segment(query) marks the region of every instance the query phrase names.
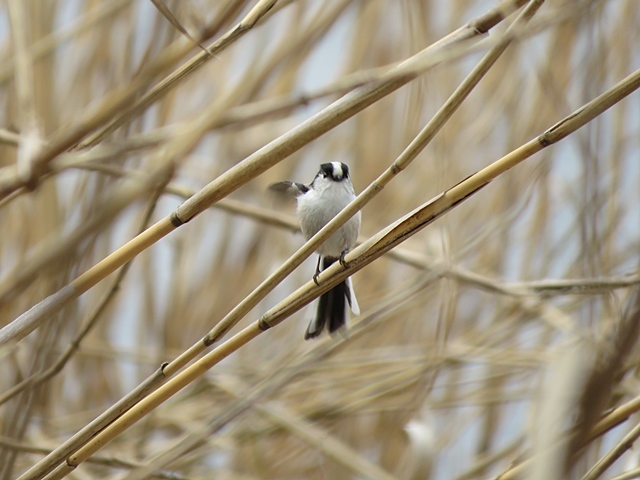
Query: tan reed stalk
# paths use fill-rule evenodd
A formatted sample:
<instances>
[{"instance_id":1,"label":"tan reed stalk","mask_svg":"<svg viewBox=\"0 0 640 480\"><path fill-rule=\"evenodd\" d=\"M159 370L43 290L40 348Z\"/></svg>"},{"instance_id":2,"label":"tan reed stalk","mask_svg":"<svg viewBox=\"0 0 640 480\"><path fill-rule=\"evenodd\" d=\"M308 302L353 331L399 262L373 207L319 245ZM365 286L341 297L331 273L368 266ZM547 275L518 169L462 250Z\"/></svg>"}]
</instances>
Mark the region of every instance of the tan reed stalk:
<instances>
[{"instance_id":1,"label":"tan reed stalk","mask_svg":"<svg viewBox=\"0 0 640 480\"><path fill-rule=\"evenodd\" d=\"M257 0L256 4L244 18L238 24L219 39L205 47L205 51L194 57L182 67L172 73L155 86L139 100L135 102L104 127L81 144L82 149L97 144L109 134L133 119L188 76L209 61L251 29L262 20L268 18L270 11L279 3L285 3L274 0Z\"/></svg>"},{"instance_id":2,"label":"tan reed stalk","mask_svg":"<svg viewBox=\"0 0 640 480\"><path fill-rule=\"evenodd\" d=\"M132 0L115 0L108 3L99 5L93 9L87 14L78 19L74 24L62 32L48 36L40 40L30 48L29 56L33 62L49 54L58 46L63 42L85 32L100 22L117 13L123 8L132 3ZM16 66L14 61L9 61L4 63L0 68L0 84L3 84L10 80L14 72Z\"/></svg>"},{"instance_id":3,"label":"tan reed stalk","mask_svg":"<svg viewBox=\"0 0 640 480\"><path fill-rule=\"evenodd\" d=\"M603 457L588 471L586 475L582 477L582 480L595 480L601 476L607 469L625 453L630 449L640 436L640 425L636 425L630 432L626 434L622 440L617 444Z\"/></svg>"},{"instance_id":4,"label":"tan reed stalk","mask_svg":"<svg viewBox=\"0 0 640 480\"><path fill-rule=\"evenodd\" d=\"M97 304L67 348L54 364L38 374L29 377L25 379L0 395L0 406L27 388L33 388L40 384L49 380L54 376L61 372L64 367L67 363L78 350L83 340L91 331L104 314L105 310L113 299L120 288L122 282L130 268L132 262L127 262L118 272L107 292ZM151 220L152 215L156 208L158 199L165 189L162 185L156 189L150 201L142 220L141 225L140 232L144 231L148 226ZM168 182L169 177L165 178Z\"/></svg>"},{"instance_id":5,"label":"tan reed stalk","mask_svg":"<svg viewBox=\"0 0 640 480\"><path fill-rule=\"evenodd\" d=\"M613 376L619 372L621 365L637 341L638 320L640 316L640 291L636 290L634 302L629 305L629 310L618 325L614 325L608 337L601 341L597 355L597 360L589 372L589 376L582 387L582 409L596 409L594 404L603 403L602 398L611 394L610 385ZM581 449L595 439L626 420L640 409L640 396L597 419L595 413L582 411L572 430L567 431L561 438L545 448L566 452L565 465L554 465L556 471L552 474L561 475L562 467L567 468L570 461L580 454ZM584 475L588 478L598 478L632 443L632 439L638 437L636 426L606 455ZM540 456L547 452L538 451L536 456L525 460L509 469L499 476L499 480L509 480L520 478L540 461Z\"/></svg>"},{"instance_id":6,"label":"tan reed stalk","mask_svg":"<svg viewBox=\"0 0 640 480\"><path fill-rule=\"evenodd\" d=\"M311 351L307 352L286 369L272 371L268 377L262 381L221 414L215 414L203 429L190 435L171 447L148 465L137 469L128 476L126 480L142 480L195 447L213 433L221 429L240 414L249 409L261 399L273 392L283 388L305 369L343 348L347 342L344 337L337 341L329 338L319 342ZM411 286L407 288L403 287L392 293L352 326L349 332L349 339L356 339L364 333L369 325L374 324L382 313L392 311L397 308L409 299L419 294L428 280ZM58 475L69 468L63 465L57 470Z\"/></svg>"}]
</instances>

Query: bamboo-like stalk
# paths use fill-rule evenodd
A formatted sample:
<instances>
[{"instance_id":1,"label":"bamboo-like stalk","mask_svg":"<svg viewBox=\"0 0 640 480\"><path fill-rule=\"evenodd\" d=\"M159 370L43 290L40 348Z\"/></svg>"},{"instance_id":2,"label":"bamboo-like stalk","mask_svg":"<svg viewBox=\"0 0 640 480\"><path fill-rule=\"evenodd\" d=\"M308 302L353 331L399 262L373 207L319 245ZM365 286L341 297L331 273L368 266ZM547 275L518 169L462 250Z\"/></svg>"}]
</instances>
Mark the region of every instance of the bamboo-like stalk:
<instances>
[{"instance_id":1,"label":"bamboo-like stalk","mask_svg":"<svg viewBox=\"0 0 640 480\"><path fill-rule=\"evenodd\" d=\"M107 292L88 317L78 333L71 342L69 346L56 362L45 371L33 376L27 378L9 390L0 395L0 406L27 388L32 388L43 382L47 381L52 377L60 372L78 349L82 341L94 327L104 313L106 308L114 298L121 285L124 278L130 269L131 263L126 263L118 272ZM150 222L153 213L157 205L158 198L166 188L160 185L152 197L142 221L142 226L141 230L144 231ZM165 178L168 182L169 177Z\"/></svg>"},{"instance_id":2,"label":"bamboo-like stalk","mask_svg":"<svg viewBox=\"0 0 640 480\"><path fill-rule=\"evenodd\" d=\"M336 342L327 339L318 344L315 348L306 354L287 369L273 371L270 376L252 389L229 409L221 415L215 415L203 431L191 435L172 447L161 464L162 466L193 448L197 443L201 442L210 433L221 429L231 420L249 408L256 402L270 393L282 388L300 373L304 369L342 348L345 340ZM366 316L353 326L349 337L353 339L361 335L377 314L385 310L392 309L413 296L419 293L422 285L418 284L408 289L403 288L398 292L392 293L378 308L371 312L371 316ZM158 468L158 464L144 467L132 473L134 478L145 478ZM67 474L75 468L64 463L51 473L51 478Z\"/></svg>"},{"instance_id":3,"label":"bamboo-like stalk","mask_svg":"<svg viewBox=\"0 0 640 480\"><path fill-rule=\"evenodd\" d=\"M622 363L636 342L637 338L638 319L640 315L640 291L636 291L634 302L630 304L625 316L612 330L609 336L602 341L594 367L590 373L590 377L583 381L581 404L586 404L582 409L594 408L592 403L604 402L601 397L610 395L610 389L606 387L610 377L619 371ZM640 409L640 398L636 398L597 419L593 412L581 412L582 416L572 429L565 434L556 443L561 445L546 445L545 448L558 450L560 446L566 455L565 469L571 458L577 456L582 448L589 442L599 437L625 420ZM636 427L584 475L588 478L597 478L628 448L638 433ZM540 458L530 458L507 470L498 477L501 480L509 480L519 478L531 468L532 463ZM562 470L563 465L554 465L556 475ZM597 385L598 390L597 395L592 394ZM616 353L611 354L612 346L618 347L612 350Z\"/></svg>"},{"instance_id":4,"label":"bamboo-like stalk","mask_svg":"<svg viewBox=\"0 0 640 480\"><path fill-rule=\"evenodd\" d=\"M618 459L628 450L629 450L640 436L640 425L636 425L623 439L592 467L582 479L583 480L594 480L598 478Z\"/></svg>"}]
</instances>

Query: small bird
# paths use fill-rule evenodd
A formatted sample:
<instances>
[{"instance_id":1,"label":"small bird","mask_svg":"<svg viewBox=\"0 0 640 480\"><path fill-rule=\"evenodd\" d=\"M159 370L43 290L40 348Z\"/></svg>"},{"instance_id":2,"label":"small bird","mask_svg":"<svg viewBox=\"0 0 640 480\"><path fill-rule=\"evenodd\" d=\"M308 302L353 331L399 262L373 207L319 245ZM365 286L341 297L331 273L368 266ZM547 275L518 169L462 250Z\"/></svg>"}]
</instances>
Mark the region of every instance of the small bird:
<instances>
[{"instance_id":1,"label":"small bird","mask_svg":"<svg viewBox=\"0 0 640 480\"><path fill-rule=\"evenodd\" d=\"M349 176L349 168L345 163L337 162L323 163L314 179L309 185L286 181L276 183L268 187L273 191L297 198L297 213L304 237L308 240L312 237L352 201L356 198L353 186ZM346 302L357 316L360 312L350 277L320 296L315 317L310 323L305 334L305 340L319 336L326 324L331 334L346 324ZM360 230L361 216L359 211L318 247L318 261L313 279L317 282L318 274L337 261L344 263L344 256L355 244Z\"/></svg>"}]
</instances>

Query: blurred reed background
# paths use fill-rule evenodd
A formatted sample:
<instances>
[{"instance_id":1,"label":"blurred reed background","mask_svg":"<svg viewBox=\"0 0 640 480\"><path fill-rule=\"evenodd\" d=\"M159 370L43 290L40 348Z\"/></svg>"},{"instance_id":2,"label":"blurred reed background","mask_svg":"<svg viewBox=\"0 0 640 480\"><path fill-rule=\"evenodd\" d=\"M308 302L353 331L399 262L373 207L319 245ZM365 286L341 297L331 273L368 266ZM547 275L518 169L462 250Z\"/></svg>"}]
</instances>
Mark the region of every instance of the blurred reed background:
<instances>
[{"instance_id":1,"label":"blurred reed background","mask_svg":"<svg viewBox=\"0 0 640 480\"><path fill-rule=\"evenodd\" d=\"M363 313L345 334L306 343L302 338L313 304L251 341L126 430L67 476L71 478L169 478L173 479L328 478L468 479L477 478L640 478L639 454L620 440L637 436L638 353L634 348L640 238L640 96L635 93L564 140L529 158L353 277ZM249 0L8 0L0 3L0 325L7 325L178 207L181 202L254 152L318 112L348 91L335 83L365 70L372 81L382 68L404 60L497 6L495 0L307 0L270 2ZM303 244L291 206L276 205L266 192L268 184L283 179L310 182L320 163L337 160L349 163L356 190L360 192L393 163L518 14L517 10L485 35L432 68L237 189L225 199L143 251L132 262L56 312L29 335L1 346L0 471L3 479L17 478L155 371L193 345ZM362 239L370 237L408 212L535 137L640 67L640 3L634 0L548 0L423 152L363 209ZM312 278L314 255L253 308L232 333L249 324ZM269 4L257 24L210 56L201 48L222 37L252 10ZM139 107L141 98L195 57L202 58L192 72ZM596 428L610 412L620 412L619 427Z\"/></svg>"}]
</instances>

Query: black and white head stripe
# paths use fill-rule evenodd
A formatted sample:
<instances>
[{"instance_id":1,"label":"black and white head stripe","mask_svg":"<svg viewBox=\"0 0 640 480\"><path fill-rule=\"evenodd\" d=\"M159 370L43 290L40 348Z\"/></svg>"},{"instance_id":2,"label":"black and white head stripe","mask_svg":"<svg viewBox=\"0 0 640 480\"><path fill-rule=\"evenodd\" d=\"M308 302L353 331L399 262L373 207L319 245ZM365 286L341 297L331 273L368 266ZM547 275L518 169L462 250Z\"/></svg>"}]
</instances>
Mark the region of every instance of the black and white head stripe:
<instances>
[{"instance_id":1,"label":"black and white head stripe","mask_svg":"<svg viewBox=\"0 0 640 480\"><path fill-rule=\"evenodd\" d=\"M344 179L349 177L349 170L347 165L343 163L339 162L331 162L320 165L320 172L324 177L328 177L336 181L341 181Z\"/></svg>"}]
</instances>

